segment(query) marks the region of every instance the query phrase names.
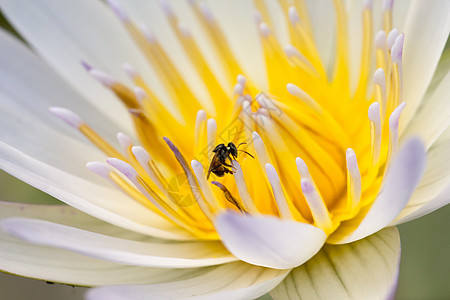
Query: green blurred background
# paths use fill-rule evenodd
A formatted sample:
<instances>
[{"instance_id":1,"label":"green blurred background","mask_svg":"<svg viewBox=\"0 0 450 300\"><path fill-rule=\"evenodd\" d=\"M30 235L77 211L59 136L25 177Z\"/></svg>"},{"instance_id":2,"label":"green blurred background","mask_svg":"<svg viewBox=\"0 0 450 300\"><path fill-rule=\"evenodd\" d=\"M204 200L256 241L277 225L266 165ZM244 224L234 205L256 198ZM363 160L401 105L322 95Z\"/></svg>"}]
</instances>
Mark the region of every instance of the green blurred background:
<instances>
[{"instance_id":1,"label":"green blurred background","mask_svg":"<svg viewBox=\"0 0 450 300\"><path fill-rule=\"evenodd\" d=\"M402 256L398 291L396 300L438 300L450 299L450 205L435 212L417 220L399 226L402 244ZM0 300L27 300L31 299L38 300L73 300L82 299L85 288L73 287L57 284L49 284L45 282L11 275L0 272ZM11 201L55 204L59 202L53 198L39 191L0 171L0 200ZM12 32L13 30L0 13L0 26ZM267 300L271 297L262 297L261 299Z\"/></svg>"}]
</instances>

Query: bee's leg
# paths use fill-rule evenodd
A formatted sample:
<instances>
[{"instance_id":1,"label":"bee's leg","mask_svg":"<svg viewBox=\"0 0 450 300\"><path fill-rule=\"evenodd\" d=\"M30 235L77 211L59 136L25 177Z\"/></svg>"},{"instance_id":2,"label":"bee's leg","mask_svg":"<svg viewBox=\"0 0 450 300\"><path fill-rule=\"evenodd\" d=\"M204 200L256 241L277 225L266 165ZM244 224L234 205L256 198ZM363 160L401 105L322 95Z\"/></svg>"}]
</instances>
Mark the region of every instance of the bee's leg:
<instances>
[{"instance_id":1,"label":"bee's leg","mask_svg":"<svg viewBox=\"0 0 450 300\"><path fill-rule=\"evenodd\" d=\"M224 162L223 164L222 162L223 165L234 169L236 168L232 165L230 165Z\"/></svg>"},{"instance_id":2,"label":"bee's leg","mask_svg":"<svg viewBox=\"0 0 450 300\"><path fill-rule=\"evenodd\" d=\"M235 172L235 171L225 168L224 167L225 173L232 174L236 173Z\"/></svg>"}]
</instances>

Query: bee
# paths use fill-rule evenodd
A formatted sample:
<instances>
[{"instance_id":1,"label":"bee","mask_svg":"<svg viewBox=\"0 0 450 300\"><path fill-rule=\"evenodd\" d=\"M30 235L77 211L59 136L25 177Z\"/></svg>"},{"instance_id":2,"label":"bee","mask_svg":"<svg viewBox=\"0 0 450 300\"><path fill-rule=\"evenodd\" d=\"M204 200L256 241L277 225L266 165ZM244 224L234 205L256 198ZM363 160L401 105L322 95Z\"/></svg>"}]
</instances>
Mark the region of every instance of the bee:
<instances>
[{"instance_id":1,"label":"bee","mask_svg":"<svg viewBox=\"0 0 450 300\"><path fill-rule=\"evenodd\" d=\"M239 151L243 152L250 156L250 157L254 158L254 156L247 152L243 150L238 150L239 146L247 143L241 143L236 147L235 143L229 142L227 146L224 144L220 144L216 146L212 152L215 153L213 158L210 164L207 175L207 181L209 178L212 171L217 177L222 177L226 174L232 174L235 172L231 169L234 169L233 162L237 157ZM227 159L229 160L230 164L226 163Z\"/></svg>"}]
</instances>

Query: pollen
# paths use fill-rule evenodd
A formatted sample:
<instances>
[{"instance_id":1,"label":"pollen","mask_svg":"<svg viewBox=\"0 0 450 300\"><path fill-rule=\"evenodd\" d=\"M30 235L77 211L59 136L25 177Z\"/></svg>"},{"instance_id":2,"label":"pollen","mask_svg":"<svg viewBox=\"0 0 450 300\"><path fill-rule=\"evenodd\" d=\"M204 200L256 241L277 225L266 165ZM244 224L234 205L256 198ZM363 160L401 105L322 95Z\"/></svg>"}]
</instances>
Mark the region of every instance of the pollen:
<instances>
[{"instance_id":1,"label":"pollen","mask_svg":"<svg viewBox=\"0 0 450 300\"><path fill-rule=\"evenodd\" d=\"M82 63L91 76L116 95L128 112L136 130L133 139L122 133L117 134L119 150L98 134L75 113L65 108L51 107L50 111L82 134L105 154L105 162L89 162L87 167L143 206L187 231L198 239L213 240L219 238L214 226L214 219L225 210L245 215L272 215L280 218L314 225L330 235L344 222L354 218L375 200L398 147L400 114L405 106L402 97L402 62L404 34L392 28L392 7L389 0L383 7L382 28L374 34L372 1L366 1L362 8L362 41L360 57L350 57L347 17L343 1L335 0L336 38L333 68L328 71L318 51L308 13L303 1L278 1L289 28L290 45L281 45L272 28L273 21L264 2L255 0L255 18L262 49L268 86L258 86L243 71L212 12L203 2L187 1L207 37L210 47L219 61L226 83L220 81L206 59L188 27L177 16L167 1L160 1L162 9L174 34L202 82L211 100L199 98L180 73L179 68L148 28L136 25L118 1L109 0L109 5L159 76L172 101L164 101L129 63L123 62L124 70L135 86L128 86L86 62ZM213 149L221 143L243 144L235 157L228 155L224 161L216 161L225 172L211 172L211 165L217 157ZM349 64L354 59L360 60L356 83L352 83Z\"/></svg>"}]
</instances>

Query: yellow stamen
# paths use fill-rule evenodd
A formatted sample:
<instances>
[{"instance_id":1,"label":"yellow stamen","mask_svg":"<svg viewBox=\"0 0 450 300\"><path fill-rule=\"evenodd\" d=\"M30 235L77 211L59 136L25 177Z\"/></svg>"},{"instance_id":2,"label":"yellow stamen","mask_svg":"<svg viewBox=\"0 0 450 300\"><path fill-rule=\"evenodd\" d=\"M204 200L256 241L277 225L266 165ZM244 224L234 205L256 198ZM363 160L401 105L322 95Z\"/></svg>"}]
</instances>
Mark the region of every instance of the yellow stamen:
<instances>
[{"instance_id":1,"label":"yellow stamen","mask_svg":"<svg viewBox=\"0 0 450 300\"><path fill-rule=\"evenodd\" d=\"M373 45L373 32L372 7L366 7L363 11L363 39L361 60L359 80L356 92L355 93L354 98L360 98L365 97L368 85L369 73L371 65L371 60Z\"/></svg>"},{"instance_id":2,"label":"yellow stamen","mask_svg":"<svg viewBox=\"0 0 450 300\"><path fill-rule=\"evenodd\" d=\"M108 156L110 157L114 157L118 158L122 160L125 159L121 153L120 153L112 146L97 133L89 126L87 124L83 124L79 127L79 131L87 138L97 147L102 151Z\"/></svg>"}]
</instances>

